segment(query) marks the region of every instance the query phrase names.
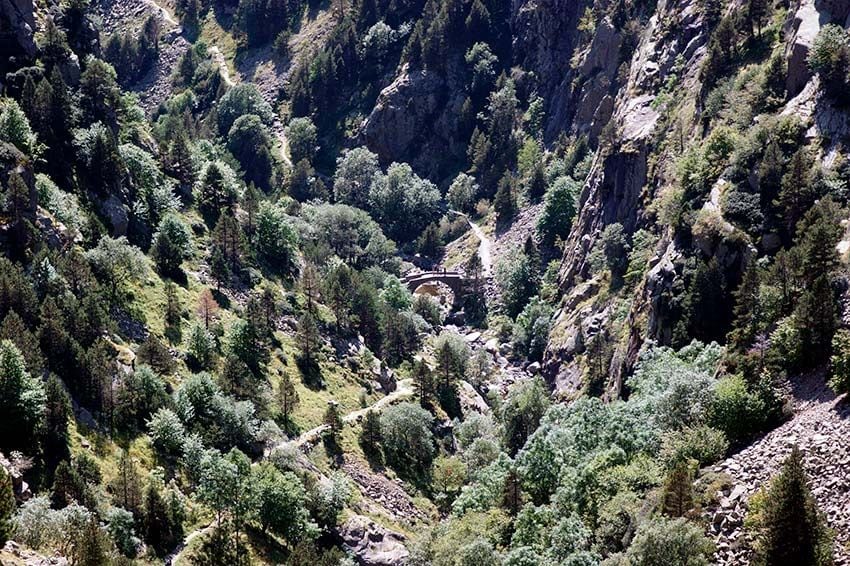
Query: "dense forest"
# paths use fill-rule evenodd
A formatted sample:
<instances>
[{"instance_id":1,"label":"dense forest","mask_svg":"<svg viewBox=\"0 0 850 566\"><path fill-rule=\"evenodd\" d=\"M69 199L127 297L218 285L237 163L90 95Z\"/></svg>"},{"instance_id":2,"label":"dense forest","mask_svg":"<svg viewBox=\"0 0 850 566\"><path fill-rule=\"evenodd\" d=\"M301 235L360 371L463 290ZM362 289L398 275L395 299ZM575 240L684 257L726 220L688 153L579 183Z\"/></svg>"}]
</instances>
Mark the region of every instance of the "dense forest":
<instances>
[{"instance_id":1,"label":"dense forest","mask_svg":"<svg viewBox=\"0 0 850 566\"><path fill-rule=\"evenodd\" d=\"M835 0L0 0L0 565L109 564L350 566L566 566L837 565L850 563L850 231L850 2Z\"/></svg>"}]
</instances>

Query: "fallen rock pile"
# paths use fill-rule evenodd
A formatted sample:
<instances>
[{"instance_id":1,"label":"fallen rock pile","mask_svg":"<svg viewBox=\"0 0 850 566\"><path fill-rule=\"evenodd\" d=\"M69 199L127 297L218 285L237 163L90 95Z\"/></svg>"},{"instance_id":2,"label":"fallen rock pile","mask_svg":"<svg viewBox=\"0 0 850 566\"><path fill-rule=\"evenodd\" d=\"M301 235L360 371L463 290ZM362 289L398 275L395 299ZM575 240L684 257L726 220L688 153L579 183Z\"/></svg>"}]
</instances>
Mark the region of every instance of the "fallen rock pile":
<instances>
[{"instance_id":1,"label":"fallen rock pile","mask_svg":"<svg viewBox=\"0 0 850 566\"><path fill-rule=\"evenodd\" d=\"M761 488L779 471L783 462L796 444L802 450L811 491L835 535L834 553L836 566L850 565L850 446L850 405L844 396L837 397L825 386L823 375L814 375L795 386L795 414L791 419L733 456L712 467L711 471L728 474L732 479L732 486L718 493L718 504L705 511L709 533L717 545L715 564L740 566L751 563L752 555L750 535L744 530L744 520L747 514L749 498Z\"/></svg>"}]
</instances>

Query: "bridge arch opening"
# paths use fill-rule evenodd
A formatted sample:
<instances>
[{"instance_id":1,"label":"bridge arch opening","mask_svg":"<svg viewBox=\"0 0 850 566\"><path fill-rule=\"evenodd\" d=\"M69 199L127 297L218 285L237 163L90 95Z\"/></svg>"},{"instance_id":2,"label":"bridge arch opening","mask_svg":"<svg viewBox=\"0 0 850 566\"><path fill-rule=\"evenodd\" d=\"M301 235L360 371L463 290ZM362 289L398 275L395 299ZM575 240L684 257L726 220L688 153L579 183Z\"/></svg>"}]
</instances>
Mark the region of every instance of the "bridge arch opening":
<instances>
[{"instance_id":1,"label":"bridge arch opening","mask_svg":"<svg viewBox=\"0 0 850 566\"><path fill-rule=\"evenodd\" d=\"M455 294L453 290L446 285L436 282L429 282L418 285L413 291L413 295L421 295L430 297L436 300L442 305L450 305L454 304L455 298Z\"/></svg>"}]
</instances>

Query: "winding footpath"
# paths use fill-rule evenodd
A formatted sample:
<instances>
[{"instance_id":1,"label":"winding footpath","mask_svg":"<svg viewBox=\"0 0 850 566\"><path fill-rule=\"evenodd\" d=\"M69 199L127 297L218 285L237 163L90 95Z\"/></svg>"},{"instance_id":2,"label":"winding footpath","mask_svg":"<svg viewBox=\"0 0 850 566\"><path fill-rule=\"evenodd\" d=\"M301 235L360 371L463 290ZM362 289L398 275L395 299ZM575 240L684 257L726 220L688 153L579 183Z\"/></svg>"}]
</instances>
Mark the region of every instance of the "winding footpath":
<instances>
[{"instance_id":1,"label":"winding footpath","mask_svg":"<svg viewBox=\"0 0 850 566\"><path fill-rule=\"evenodd\" d=\"M410 398L414 395L414 391L412 379L405 379L397 382L396 390L378 400L370 406L350 412L342 417L343 424L353 424L359 422L370 410L379 412L396 403ZM276 448L290 444L293 444L300 449L308 445L315 444L320 439L322 434L327 430L329 426L322 424L301 434L297 439L285 441L278 444L265 452L263 459L267 458L270 453ZM211 523L189 533L178 547L165 558L166 566L178 565L181 557L192 541L208 533L214 528L215 524Z\"/></svg>"},{"instance_id":2,"label":"winding footpath","mask_svg":"<svg viewBox=\"0 0 850 566\"><path fill-rule=\"evenodd\" d=\"M414 391L412 379L405 379L397 382L396 390L380 399L370 406L350 412L342 417L343 424L351 424L359 422L370 411L380 412L389 406L401 401L408 399L414 395ZM299 448L314 444L318 441L322 434L328 430L328 425L322 424L301 434L298 438L292 441L287 441L277 445L279 446L292 443Z\"/></svg>"},{"instance_id":3,"label":"winding footpath","mask_svg":"<svg viewBox=\"0 0 850 566\"><path fill-rule=\"evenodd\" d=\"M289 145L285 133L285 129L279 118L276 115L270 128L279 145L279 155L281 159L290 169L294 166L289 156ZM222 79L229 88L238 83L231 74L225 58L220 49L216 46L209 47L209 53L212 59L218 67Z\"/></svg>"},{"instance_id":4,"label":"winding footpath","mask_svg":"<svg viewBox=\"0 0 850 566\"><path fill-rule=\"evenodd\" d=\"M466 219L473 233L479 239L478 256L481 261L483 274L486 277L491 276L493 263L492 258L492 241L485 233L481 227L476 223L466 214L453 209L448 211Z\"/></svg>"},{"instance_id":5,"label":"winding footpath","mask_svg":"<svg viewBox=\"0 0 850 566\"><path fill-rule=\"evenodd\" d=\"M158 13L163 20L169 24L173 26L180 27L180 23L173 17L167 9L162 6L158 4L153 0L143 0L143 2L151 8L154 12Z\"/></svg>"}]
</instances>

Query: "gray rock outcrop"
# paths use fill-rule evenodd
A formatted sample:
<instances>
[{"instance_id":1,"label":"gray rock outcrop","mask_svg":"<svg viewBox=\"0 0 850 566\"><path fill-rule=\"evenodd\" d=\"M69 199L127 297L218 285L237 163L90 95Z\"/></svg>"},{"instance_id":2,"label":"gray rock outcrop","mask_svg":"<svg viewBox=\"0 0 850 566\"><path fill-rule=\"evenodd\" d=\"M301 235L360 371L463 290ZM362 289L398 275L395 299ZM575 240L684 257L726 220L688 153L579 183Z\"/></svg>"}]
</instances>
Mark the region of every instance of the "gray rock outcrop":
<instances>
[{"instance_id":1,"label":"gray rock outcrop","mask_svg":"<svg viewBox=\"0 0 850 566\"><path fill-rule=\"evenodd\" d=\"M456 63L448 63L447 79L434 72L404 65L393 82L383 89L371 113L361 126L361 134L364 141L386 163L394 161L408 161L421 174L437 180L445 174L446 152L458 156L463 156L466 150L466 140L460 140L458 120L465 98Z\"/></svg>"},{"instance_id":2,"label":"gray rock outcrop","mask_svg":"<svg viewBox=\"0 0 850 566\"><path fill-rule=\"evenodd\" d=\"M409 554L404 544L405 539L404 535L390 530L377 524L369 518L362 515L353 515L340 529L340 534L344 547L353 553L358 563L364 566L396 566L402 564Z\"/></svg>"},{"instance_id":3,"label":"gray rock outcrop","mask_svg":"<svg viewBox=\"0 0 850 566\"><path fill-rule=\"evenodd\" d=\"M30 60L36 56L36 47L34 39L35 22L34 15L34 3L30 0L0 0L0 63L1 79L10 68L10 63L15 62L20 63L19 59Z\"/></svg>"},{"instance_id":4,"label":"gray rock outcrop","mask_svg":"<svg viewBox=\"0 0 850 566\"><path fill-rule=\"evenodd\" d=\"M814 40L821 28L821 18L813 0L803 0L787 25L786 34L794 36L786 50L787 71L786 86L789 96L795 96L800 92L811 77L811 73L807 60L809 52Z\"/></svg>"},{"instance_id":5,"label":"gray rock outcrop","mask_svg":"<svg viewBox=\"0 0 850 566\"><path fill-rule=\"evenodd\" d=\"M655 137L666 101L659 95L673 79L679 89L699 90L699 70L705 55L708 36L702 20L702 11L696 2L660 2L640 33L630 58L611 75L611 47L621 40L605 21L597 25L591 45L596 44L596 54L586 54L583 69L594 68L612 79L609 91L595 102L599 106L609 97L613 98L611 118L579 199L579 212L565 246L560 275L561 287L567 293L591 277L589 256L604 228L613 223L622 224L625 234L631 234L646 222L646 204L664 187L665 181L657 162L678 157L659 155ZM581 352L576 339L580 326L610 307L604 300L598 300L593 293L558 311L543 365L543 373L550 385L560 388L562 394L570 396L582 387L582 370L575 355ZM652 311L659 306L664 289L672 283L668 278L676 273L665 269L656 284L640 283L623 331L628 339L616 342L610 355L609 382L606 388L611 396L619 393L622 377L636 361L642 344L649 338L645 323L659 316ZM670 29L664 22L677 21L676 29ZM583 328L585 344L589 339L587 328ZM658 253L653 261L658 262L662 256ZM648 160L653 155L653 166Z\"/></svg>"}]
</instances>

